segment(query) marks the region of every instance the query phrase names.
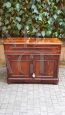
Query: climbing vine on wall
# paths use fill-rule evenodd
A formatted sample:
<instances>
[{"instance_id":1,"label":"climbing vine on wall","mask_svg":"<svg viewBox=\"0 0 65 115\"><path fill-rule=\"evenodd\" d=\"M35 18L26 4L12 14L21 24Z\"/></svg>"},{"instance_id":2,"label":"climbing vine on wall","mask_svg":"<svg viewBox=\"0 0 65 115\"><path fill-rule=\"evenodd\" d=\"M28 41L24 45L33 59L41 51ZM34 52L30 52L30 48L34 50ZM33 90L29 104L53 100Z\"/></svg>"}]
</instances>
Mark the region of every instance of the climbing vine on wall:
<instances>
[{"instance_id":1,"label":"climbing vine on wall","mask_svg":"<svg viewBox=\"0 0 65 115\"><path fill-rule=\"evenodd\" d=\"M1 27L0 32L1 30L0 34L3 36L8 36L6 35L15 36L25 36L30 37L28 36L43 37L55 37L64 38L65 36L65 10L64 1L62 0L0 0L0 29Z\"/></svg>"}]
</instances>

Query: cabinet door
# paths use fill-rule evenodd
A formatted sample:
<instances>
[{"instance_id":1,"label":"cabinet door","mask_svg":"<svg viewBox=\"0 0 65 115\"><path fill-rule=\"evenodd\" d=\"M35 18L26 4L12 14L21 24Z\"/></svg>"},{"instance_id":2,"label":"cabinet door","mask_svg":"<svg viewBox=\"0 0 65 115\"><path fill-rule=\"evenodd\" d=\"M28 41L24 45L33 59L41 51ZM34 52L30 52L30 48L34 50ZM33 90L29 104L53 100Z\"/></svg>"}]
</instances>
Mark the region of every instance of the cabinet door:
<instances>
[{"instance_id":1,"label":"cabinet door","mask_svg":"<svg viewBox=\"0 0 65 115\"><path fill-rule=\"evenodd\" d=\"M54 57L49 56L49 59L48 56L41 55L39 60L35 60L34 67L35 65L35 76L38 77L54 77L55 73L57 73L57 65L58 67L57 59L52 58Z\"/></svg>"},{"instance_id":2,"label":"cabinet door","mask_svg":"<svg viewBox=\"0 0 65 115\"><path fill-rule=\"evenodd\" d=\"M45 62L45 76L52 77L57 77L58 73L58 67L59 63L58 65L59 61L59 55L46 55L44 56Z\"/></svg>"},{"instance_id":3,"label":"cabinet door","mask_svg":"<svg viewBox=\"0 0 65 115\"><path fill-rule=\"evenodd\" d=\"M30 59L29 61L28 56L23 56L25 55L21 56L23 55L15 56L16 55L12 56L7 56L7 62L8 72L13 78L13 76L16 77L29 77L30 61Z\"/></svg>"}]
</instances>

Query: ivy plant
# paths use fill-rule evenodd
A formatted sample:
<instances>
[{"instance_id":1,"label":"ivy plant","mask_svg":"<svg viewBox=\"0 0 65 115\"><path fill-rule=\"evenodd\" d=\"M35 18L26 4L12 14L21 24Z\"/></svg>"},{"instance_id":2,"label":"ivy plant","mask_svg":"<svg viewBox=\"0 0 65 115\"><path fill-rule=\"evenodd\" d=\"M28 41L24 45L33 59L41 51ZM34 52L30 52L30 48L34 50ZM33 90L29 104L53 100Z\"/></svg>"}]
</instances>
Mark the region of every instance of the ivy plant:
<instances>
[{"instance_id":1,"label":"ivy plant","mask_svg":"<svg viewBox=\"0 0 65 115\"><path fill-rule=\"evenodd\" d=\"M65 36L65 13L64 0L0 0L0 29L1 27L0 32L1 30L0 34L1 34L0 36L18 36L22 37L20 36L27 37L25 36L30 37L55 37L64 38Z\"/></svg>"}]
</instances>

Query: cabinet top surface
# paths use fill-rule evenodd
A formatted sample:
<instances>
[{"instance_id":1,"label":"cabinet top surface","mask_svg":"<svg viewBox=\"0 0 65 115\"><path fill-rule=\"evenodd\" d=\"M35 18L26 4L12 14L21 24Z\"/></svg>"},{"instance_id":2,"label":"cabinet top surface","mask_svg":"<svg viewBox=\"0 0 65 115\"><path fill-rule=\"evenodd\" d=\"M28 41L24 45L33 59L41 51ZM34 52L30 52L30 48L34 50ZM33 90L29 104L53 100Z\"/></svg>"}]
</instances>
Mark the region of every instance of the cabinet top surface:
<instances>
[{"instance_id":1,"label":"cabinet top surface","mask_svg":"<svg viewBox=\"0 0 65 115\"><path fill-rule=\"evenodd\" d=\"M62 42L57 38L43 38L45 39L37 38L9 38L4 40L4 44L62 44Z\"/></svg>"}]
</instances>

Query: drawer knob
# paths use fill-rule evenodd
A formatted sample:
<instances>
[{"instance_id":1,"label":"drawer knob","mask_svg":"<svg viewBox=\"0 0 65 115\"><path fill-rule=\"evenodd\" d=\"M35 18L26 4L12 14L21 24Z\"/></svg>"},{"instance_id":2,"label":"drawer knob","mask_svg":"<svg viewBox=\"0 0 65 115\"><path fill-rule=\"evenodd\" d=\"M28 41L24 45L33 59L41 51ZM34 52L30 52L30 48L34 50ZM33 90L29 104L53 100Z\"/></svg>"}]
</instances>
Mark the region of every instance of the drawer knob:
<instances>
[{"instance_id":1,"label":"drawer knob","mask_svg":"<svg viewBox=\"0 0 65 115\"><path fill-rule=\"evenodd\" d=\"M35 78L35 73L34 74L33 72L32 77Z\"/></svg>"}]
</instances>

